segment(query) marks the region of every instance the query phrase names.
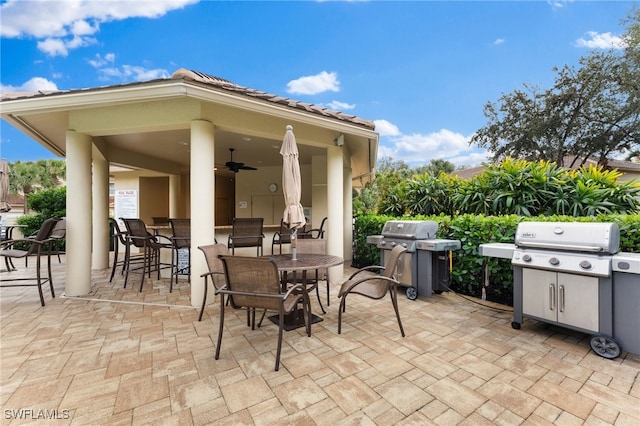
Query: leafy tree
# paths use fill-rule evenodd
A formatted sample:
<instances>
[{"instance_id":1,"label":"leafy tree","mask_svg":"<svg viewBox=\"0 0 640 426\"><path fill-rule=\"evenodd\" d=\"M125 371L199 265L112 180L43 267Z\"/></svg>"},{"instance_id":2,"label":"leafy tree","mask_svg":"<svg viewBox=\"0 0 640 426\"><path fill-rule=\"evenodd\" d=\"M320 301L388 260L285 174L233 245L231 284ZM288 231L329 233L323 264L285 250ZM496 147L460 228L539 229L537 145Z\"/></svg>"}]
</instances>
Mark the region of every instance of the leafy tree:
<instances>
[{"instance_id":1,"label":"leafy tree","mask_svg":"<svg viewBox=\"0 0 640 426\"><path fill-rule=\"evenodd\" d=\"M432 159L428 165L416 169L416 174L421 174L425 172L437 177L441 173L449 174L455 170L455 165L447 160L439 159ZM421 170L424 168L424 171Z\"/></svg>"},{"instance_id":2,"label":"leafy tree","mask_svg":"<svg viewBox=\"0 0 640 426\"><path fill-rule=\"evenodd\" d=\"M471 143L494 152L494 161L504 160L508 156L533 161L543 160L555 162L562 167L567 155L576 156L572 166L584 164L588 157L596 157L601 165L606 166L607 160L612 154L637 149L640 138L640 91L637 84L640 79L640 29L640 13L630 17L631 24L625 38L627 44L622 54L612 49L605 52L593 52L579 60L580 67L565 66L554 70L557 74L552 88L545 90L527 84L511 93L502 95L496 103L486 103L484 111L489 123L472 136Z\"/></svg>"},{"instance_id":3,"label":"leafy tree","mask_svg":"<svg viewBox=\"0 0 640 426\"><path fill-rule=\"evenodd\" d=\"M62 160L48 159L46 160L39 160L36 162L25 162L17 161L10 164L9 180L11 193L25 195L24 213L26 214L28 210L28 195L40 189L52 189L60 186L62 181L66 176L66 163Z\"/></svg>"}]
</instances>

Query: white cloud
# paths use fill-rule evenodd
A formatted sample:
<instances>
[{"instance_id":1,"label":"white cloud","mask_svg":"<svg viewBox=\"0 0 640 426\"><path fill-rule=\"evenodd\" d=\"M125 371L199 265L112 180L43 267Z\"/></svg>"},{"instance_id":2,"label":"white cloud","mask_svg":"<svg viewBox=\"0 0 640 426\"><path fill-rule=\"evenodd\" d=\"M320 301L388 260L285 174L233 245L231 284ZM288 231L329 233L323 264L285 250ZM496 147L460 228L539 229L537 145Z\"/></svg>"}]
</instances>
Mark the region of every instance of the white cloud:
<instances>
[{"instance_id":1,"label":"white cloud","mask_svg":"<svg viewBox=\"0 0 640 426\"><path fill-rule=\"evenodd\" d=\"M53 91L58 90L57 85L53 82L44 78L40 77L33 77L24 83L20 86L10 86L0 85L0 91L3 93L37 92L42 90L43 91Z\"/></svg>"},{"instance_id":2,"label":"white cloud","mask_svg":"<svg viewBox=\"0 0 640 426\"><path fill-rule=\"evenodd\" d=\"M547 0L547 3L554 9L558 9L563 8L566 4L571 3L574 1L572 0Z\"/></svg>"},{"instance_id":3,"label":"white cloud","mask_svg":"<svg viewBox=\"0 0 640 426\"><path fill-rule=\"evenodd\" d=\"M68 56L68 51L63 40L57 39L48 38L43 41L38 42L37 46L39 50L45 53L49 56Z\"/></svg>"},{"instance_id":4,"label":"white cloud","mask_svg":"<svg viewBox=\"0 0 640 426\"><path fill-rule=\"evenodd\" d=\"M486 161L489 156L487 152L469 146L470 137L445 129L425 135L416 133L409 135L404 135L394 126L384 120L376 120L376 129L382 136L378 152L378 157L390 157L394 160L401 160L412 166L428 164L432 159L442 159L450 162L457 166L467 165L472 166ZM396 131L396 134L383 134L382 131Z\"/></svg>"},{"instance_id":5,"label":"white cloud","mask_svg":"<svg viewBox=\"0 0 640 426\"><path fill-rule=\"evenodd\" d=\"M113 64L115 60L115 54L113 53L108 53L103 56L102 57L99 53L95 55L95 59L91 60L88 60L88 63L95 68L100 68L108 64Z\"/></svg>"},{"instance_id":6,"label":"white cloud","mask_svg":"<svg viewBox=\"0 0 640 426\"><path fill-rule=\"evenodd\" d=\"M505 39L503 38L499 38L497 39L492 43L495 45L500 45L504 43L505 41Z\"/></svg>"},{"instance_id":7,"label":"white cloud","mask_svg":"<svg viewBox=\"0 0 640 426\"><path fill-rule=\"evenodd\" d=\"M287 85L287 92L293 94L313 95L328 91L338 92L340 83L337 78L337 73L333 72L330 73L323 71L318 74L311 76L306 76L290 81Z\"/></svg>"},{"instance_id":8,"label":"white cloud","mask_svg":"<svg viewBox=\"0 0 640 426\"><path fill-rule=\"evenodd\" d=\"M98 71L101 80L119 79L125 81L144 81L162 78L167 78L171 76L168 71L164 69L148 69L142 66L124 65L120 67L111 67L99 68Z\"/></svg>"},{"instance_id":9,"label":"white cloud","mask_svg":"<svg viewBox=\"0 0 640 426\"><path fill-rule=\"evenodd\" d=\"M377 132L382 136L398 136L401 134L397 126L393 124L386 120L381 119L379 120L374 120L375 126L375 131Z\"/></svg>"},{"instance_id":10,"label":"white cloud","mask_svg":"<svg viewBox=\"0 0 640 426\"><path fill-rule=\"evenodd\" d=\"M350 110L355 108L357 106L354 104L349 104L344 102L336 101L334 100L327 105L328 108L339 111Z\"/></svg>"},{"instance_id":11,"label":"white cloud","mask_svg":"<svg viewBox=\"0 0 640 426\"><path fill-rule=\"evenodd\" d=\"M621 37L613 35L611 32L604 33L600 33L593 31L588 31L585 36L576 40L576 46L594 49L608 49L612 48L617 49L621 49L625 47L625 42Z\"/></svg>"},{"instance_id":12,"label":"white cloud","mask_svg":"<svg viewBox=\"0 0 640 426\"><path fill-rule=\"evenodd\" d=\"M2 25L0 29L0 36L9 38L26 37L33 37L38 40L38 48L49 56L68 56L68 50L88 45L96 42L91 36L99 32L100 24L103 23L136 17L141 18L157 18L172 10L179 9L199 1L199 0L126 1L80 0L53 1L48 0L8 0L1 5Z\"/></svg>"}]
</instances>

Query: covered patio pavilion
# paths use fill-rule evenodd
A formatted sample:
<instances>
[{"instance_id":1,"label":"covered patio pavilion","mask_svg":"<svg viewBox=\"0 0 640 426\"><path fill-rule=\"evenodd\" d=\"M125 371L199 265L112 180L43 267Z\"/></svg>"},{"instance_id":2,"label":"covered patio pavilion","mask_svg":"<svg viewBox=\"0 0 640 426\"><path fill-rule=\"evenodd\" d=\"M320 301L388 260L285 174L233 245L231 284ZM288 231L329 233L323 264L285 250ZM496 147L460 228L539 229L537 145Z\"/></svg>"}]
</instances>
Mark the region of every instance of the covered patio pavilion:
<instances>
[{"instance_id":1,"label":"covered patio pavilion","mask_svg":"<svg viewBox=\"0 0 640 426\"><path fill-rule=\"evenodd\" d=\"M148 170L168 176L169 217L191 217L192 248L214 242L215 232L216 178L223 176L213 168L228 161L229 148L243 147L234 160L260 166L256 173L262 168L281 166L283 160L277 151L287 125L292 125L299 145L301 163L309 166L311 181L306 185L310 189L315 221L327 216L329 224L326 233L329 253L347 258L351 255L352 229L351 197L353 185L373 176L379 138L371 121L249 88L203 73L179 69L171 78L111 86L50 92L3 94L0 106L1 117L53 152L67 159L67 257L65 292L71 297L89 293L91 286L91 270L107 269L109 262L109 170L115 166ZM207 270L203 256L193 256L191 274L196 278ZM199 280L192 280L191 304L200 305L203 292ZM343 271L338 267L331 273L341 277ZM237 179L247 176L240 172Z\"/></svg>"}]
</instances>

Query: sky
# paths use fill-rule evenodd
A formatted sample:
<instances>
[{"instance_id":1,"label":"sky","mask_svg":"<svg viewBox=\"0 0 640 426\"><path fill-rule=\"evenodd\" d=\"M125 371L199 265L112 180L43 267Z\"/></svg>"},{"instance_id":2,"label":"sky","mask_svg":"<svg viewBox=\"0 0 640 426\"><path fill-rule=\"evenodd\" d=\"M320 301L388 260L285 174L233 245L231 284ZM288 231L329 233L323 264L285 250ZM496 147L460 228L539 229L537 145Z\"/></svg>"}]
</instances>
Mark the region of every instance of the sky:
<instances>
[{"instance_id":1,"label":"sky","mask_svg":"<svg viewBox=\"0 0 640 426\"><path fill-rule=\"evenodd\" d=\"M458 167L479 165L491 154L468 143L472 135L488 122L482 111L485 105L528 84L544 89L552 87L557 66L578 65L579 58L596 49L621 48L624 20L639 2L593 1L295 1L99 0L0 0L0 90L6 93L43 90L64 90L113 85L168 77L182 67L223 78L243 86L334 109L375 122L380 139L379 155L417 167L438 158L449 161ZM0 129L0 155L9 162L59 158L3 120Z\"/></svg>"}]
</instances>

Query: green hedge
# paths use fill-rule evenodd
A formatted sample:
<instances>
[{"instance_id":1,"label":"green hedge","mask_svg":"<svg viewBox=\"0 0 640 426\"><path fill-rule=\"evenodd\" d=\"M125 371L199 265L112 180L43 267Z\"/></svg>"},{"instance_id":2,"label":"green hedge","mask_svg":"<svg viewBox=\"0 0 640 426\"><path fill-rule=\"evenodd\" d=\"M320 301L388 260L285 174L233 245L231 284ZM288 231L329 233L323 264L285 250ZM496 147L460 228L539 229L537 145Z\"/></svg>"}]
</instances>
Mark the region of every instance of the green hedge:
<instances>
[{"instance_id":1,"label":"green hedge","mask_svg":"<svg viewBox=\"0 0 640 426\"><path fill-rule=\"evenodd\" d=\"M438 216L419 216L395 218L388 216L363 216L356 218L354 234L354 256L353 266L360 267L368 265L379 264L379 250L372 244L366 244L366 236L380 234L386 220L433 220L439 223L437 238L461 240L461 249L453 252L453 268L450 285L453 291L475 297L481 297L485 279L483 265L487 262L489 274L489 285L486 289L488 300L512 305L512 288L513 282L511 261L507 259L499 259L480 256L478 252L480 244L498 242L513 243L518 223L522 221L566 222L576 221L587 222L614 222L618 224L621 235L620 250L627 252L640 252L640 214L632 215L602 215L591 217L556 216L520 217L515 215L501 216L489 216L468 214L454 217L442 215Z\"/></svg>"}]
</instances>

